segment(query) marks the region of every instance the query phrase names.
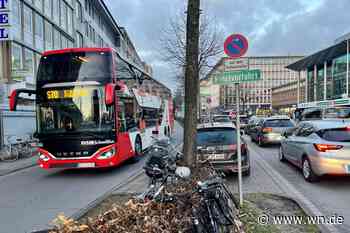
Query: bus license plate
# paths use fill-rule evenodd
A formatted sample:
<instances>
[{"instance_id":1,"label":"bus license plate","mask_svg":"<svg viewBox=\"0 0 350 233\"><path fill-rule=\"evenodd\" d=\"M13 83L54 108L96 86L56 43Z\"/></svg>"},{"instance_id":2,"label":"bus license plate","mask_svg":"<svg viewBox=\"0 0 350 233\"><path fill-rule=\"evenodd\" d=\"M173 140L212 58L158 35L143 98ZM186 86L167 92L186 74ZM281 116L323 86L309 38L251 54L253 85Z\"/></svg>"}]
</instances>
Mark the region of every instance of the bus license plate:
<instances>
[{"instance_id":1,"label":"bus license plate","mask_svg":"<svg viewBox=\"0 0 350 233\"><path fill-rule=\"evenodd\" d=\"M78 163L78 166L76 167L81 168L91 168L95 167L95 163Z\"/></svg>"}]
</instances>

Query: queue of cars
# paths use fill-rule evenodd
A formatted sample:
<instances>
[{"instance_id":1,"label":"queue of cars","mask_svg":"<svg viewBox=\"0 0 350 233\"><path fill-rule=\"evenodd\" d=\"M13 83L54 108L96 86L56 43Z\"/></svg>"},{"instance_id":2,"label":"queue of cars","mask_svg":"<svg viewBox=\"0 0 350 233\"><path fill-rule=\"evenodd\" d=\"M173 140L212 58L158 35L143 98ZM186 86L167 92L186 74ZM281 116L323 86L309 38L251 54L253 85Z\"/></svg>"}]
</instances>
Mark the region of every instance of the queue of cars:
<instances>
[{"instance_id":1,"label":"queue of cars","mask_svg":"<svg viewBox=\"0 0 350 233\"><path fill-rule=\"evenodd\" d=\"M252 141L257 143L260 147L269 144L279 144L278 158L282 163L287 161L301 169L302 174L306 181L313 182L317 181L323 175L350 175L350 107L334 108L317 109L318 108L304 109L296 115L295 119L291 119L287 116L277 116L263 117L253 116L249 118L241 117L244 121L242 122L244 133L250 136ZM226 114L211 116L210 120L203 124L199 125L197 136L197 146L199 159L209 159L216 169L228 172L237 172L237 133L233 118ZM250 166L249 149L241 131L241 136L242 170L244 175L250 175Z\"/></svg>"},{"instance_id":2,"label":"queue of cars","mask_svg":"<svg viewBox=\"0 0 350 233\"><path fill-rule=\"evenodd\" d=\"M322 175L350 175L350 107L333 107L323 109L317 108L303 109L303 111L298 113L297 118L293 120L286 116L278 116L262 118L252 117L249 121L245 129L245 133L249 135L254 142L261 146L271 143L276 143L280 144L279 151L279 160L282 162L288 161L301 169L302 174L306 181L313 182L317 181Z\"/></svg>"}]
</instances>

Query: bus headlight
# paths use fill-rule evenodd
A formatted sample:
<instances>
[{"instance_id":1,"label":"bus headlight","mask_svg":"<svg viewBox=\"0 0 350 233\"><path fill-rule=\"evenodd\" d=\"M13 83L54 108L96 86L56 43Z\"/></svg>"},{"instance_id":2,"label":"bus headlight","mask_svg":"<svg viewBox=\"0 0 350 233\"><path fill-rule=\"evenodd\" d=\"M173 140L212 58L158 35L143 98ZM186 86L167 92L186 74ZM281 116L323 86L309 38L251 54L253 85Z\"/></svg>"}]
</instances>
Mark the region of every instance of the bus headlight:
<instances>
[{"instance_id":1,"label":"bus headlight","mask_svg":"<svg viewBox=\"0 0 350 233\"><path fill-rule=\"evenodd\" d=\"M112 148L110 150L103 152L100 156L99 155L97 159L103 160L104 159L108 159L114 156L115 152L115 150L116 149Z\"/></svg>"},{"instance_id":2,"label":"bus headlight","mask_svg":"<svg viewBox=\"0 0 350 233\"><path fill-rule=\"evenodd\" d=\"M49 157L45 155L40 153L39 159L45 162L49 161L50 158Z\"/></svg>"}]
</instances>

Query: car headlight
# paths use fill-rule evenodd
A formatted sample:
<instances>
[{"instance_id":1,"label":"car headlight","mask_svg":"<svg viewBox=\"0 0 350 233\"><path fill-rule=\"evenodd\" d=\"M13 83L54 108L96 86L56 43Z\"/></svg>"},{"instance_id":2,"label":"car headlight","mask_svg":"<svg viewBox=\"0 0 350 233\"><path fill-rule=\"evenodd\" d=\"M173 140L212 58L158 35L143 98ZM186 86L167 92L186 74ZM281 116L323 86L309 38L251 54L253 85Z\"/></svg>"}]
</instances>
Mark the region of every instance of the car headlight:
<instances>
[{"instance_id":1,"label":"car headlight","mask_svg":"<svg viewBox=\"0 0 350 233\"><path fill-rule=\"evenodd\" d=\"M45 162L49 161L50 158L46 155L40 153L39 159Z\"/></svg>"},{"instance_id":2,"label":"car headlight","mask_svg":"<svg viewBox=\"0 0 350 233\"><path fill-rule=\"evenodd\" d=\"M108 159L114 156L115 154L115 150L116 149L112 148L110 150L103 152L99 157L98 155L98 159L102 160L103 159Z\"/></svg>"}]
</instances>

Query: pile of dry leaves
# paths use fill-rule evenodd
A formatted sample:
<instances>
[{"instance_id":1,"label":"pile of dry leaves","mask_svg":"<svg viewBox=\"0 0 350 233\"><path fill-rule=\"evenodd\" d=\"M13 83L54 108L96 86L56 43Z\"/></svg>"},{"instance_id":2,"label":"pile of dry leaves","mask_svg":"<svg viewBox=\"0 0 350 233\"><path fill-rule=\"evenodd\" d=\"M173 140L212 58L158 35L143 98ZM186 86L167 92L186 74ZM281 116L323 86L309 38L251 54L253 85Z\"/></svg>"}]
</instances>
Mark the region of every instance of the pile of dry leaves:
<instances>
[{"instance_id":1,"label":"pile of dry leaves","mask_svg":"<svg viewBox=\"0 0 350 233\"><path fill-rule=\"evenodd\" d=\"M201 172L194 172L191 180L183 181L169 187L167 191L174 193L176 200L174 203L163 203L151 202L143 203L137 200L132 199L122 205L115 204L106 212L93 219L89 218L86 223L82 224L70 219L65 218L63 215L59 215L54 221L55 229L50 233L123 233L127 232L132 233L152 233L193 232L192 227L191 212L192 206L198 205L199 197L192 192L196 181L205 179L210 172L205 169L201 169Z\"/></svg>"}]
</instances>

